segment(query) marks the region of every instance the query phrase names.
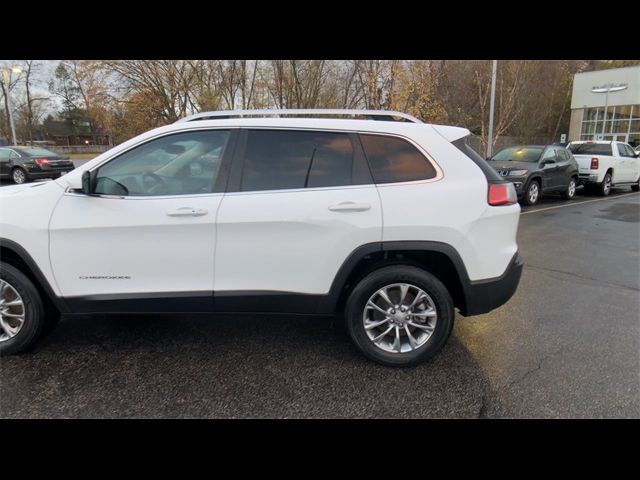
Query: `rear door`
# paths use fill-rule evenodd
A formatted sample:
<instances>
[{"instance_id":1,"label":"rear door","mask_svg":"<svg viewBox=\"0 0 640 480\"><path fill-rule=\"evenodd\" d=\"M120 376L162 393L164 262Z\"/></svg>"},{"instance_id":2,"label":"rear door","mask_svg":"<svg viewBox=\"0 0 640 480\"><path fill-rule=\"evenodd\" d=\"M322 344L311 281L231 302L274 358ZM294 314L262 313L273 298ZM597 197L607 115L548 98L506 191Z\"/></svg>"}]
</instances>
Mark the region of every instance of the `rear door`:
<instances>
[{"instance_id":1,"label":"rear door","mask_svg":"<svg viewBox=\"0 0 640 480\"><path fill-rule=\"evenodd\" d=\"M313 312L321 295L327 294L341 265L354 250L364 244L381 241L382 220L379 196L372 180L355 134L345 132L281 129L250 129L243 131L234 160L228 188L221 204L217 220L218 237L215 264L215 301L217 310ZM298 300L285 305L279 300L291 298Z\"/></svg>"}]
</instances>

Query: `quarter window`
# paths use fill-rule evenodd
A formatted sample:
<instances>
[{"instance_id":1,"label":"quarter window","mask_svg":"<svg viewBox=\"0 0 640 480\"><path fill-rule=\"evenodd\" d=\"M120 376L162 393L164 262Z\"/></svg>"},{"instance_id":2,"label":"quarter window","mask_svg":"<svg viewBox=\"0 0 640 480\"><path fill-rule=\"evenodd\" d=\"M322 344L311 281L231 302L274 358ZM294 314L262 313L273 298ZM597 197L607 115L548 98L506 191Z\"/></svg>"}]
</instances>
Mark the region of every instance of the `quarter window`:
<instances>
[{"instance_id":1,"label":"quarter window","mask_svg":"<svg viewBox=\"0 0 640 480\"><path fill-rule=\"evenodd\" d=\"M436 177L436 170L423 154L412 144L401 138L381 135L361 134L360 138L376 184L394 183L429 179Z\"/></svg>"},{"instance_id":2,"label":"quarter window","mask_svg":"<svg viewBox=\"0 0 640 480\"><path fill-rule=\"evenodd\" d=\"M273 130L249 130L244 158L241 191L279 190L347 185L351 184L353 156L353 147L349 134L328 132Z\"/></svg>"},{"instance_id":3,"label":"quarter window","mask_svg":"<svg viewBox=\"0 0 640 480\"><path fill-rule=\"evenodd\" d=\"M99 168L96 176L95 193L130 196L180 195L210 193L218 174L221 160L230 135L229 130L211 130L179 133L153 140L126 152Z\"/></svg>"}]
</instances>

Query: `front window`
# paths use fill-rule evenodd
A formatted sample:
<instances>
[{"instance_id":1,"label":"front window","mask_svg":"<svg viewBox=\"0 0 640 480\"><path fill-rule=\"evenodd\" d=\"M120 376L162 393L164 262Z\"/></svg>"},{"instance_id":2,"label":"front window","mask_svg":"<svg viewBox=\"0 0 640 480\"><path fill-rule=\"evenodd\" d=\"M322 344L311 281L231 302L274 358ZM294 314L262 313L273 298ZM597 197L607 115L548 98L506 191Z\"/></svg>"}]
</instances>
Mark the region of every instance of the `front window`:
<instances>
[{"instance_id":1,"label":"front window","mask_svg":"<svg viewBox=\"0 0 640 480\"><path fill-rule=\"evenodd\" d=\"M124 196L148 196L196 194L211 193L218 173L222 157L230 134L229 130L212 130L180 133L153 140L126 152L112 160L97 170L94 193Z\"/></svg>"},{"instance_id":2,"label":"front window","mask_svg":"<svg viewBox=\"0 0 640 480\"><path fill-rule=\"evenodd\" d=\"M491 161L510 162L527 162L534 163L538 161L544 149L540 147L508 147L510 148L503 149L490 159Z\"/></svg>"}]
</instances>

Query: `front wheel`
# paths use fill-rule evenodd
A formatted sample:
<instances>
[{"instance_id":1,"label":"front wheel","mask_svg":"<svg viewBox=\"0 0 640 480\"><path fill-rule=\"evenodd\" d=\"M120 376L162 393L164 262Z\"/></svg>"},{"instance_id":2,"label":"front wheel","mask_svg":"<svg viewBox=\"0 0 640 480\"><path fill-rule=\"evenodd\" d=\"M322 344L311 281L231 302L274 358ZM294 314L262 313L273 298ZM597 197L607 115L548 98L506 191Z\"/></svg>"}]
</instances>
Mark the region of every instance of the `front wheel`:
<instances>
[{"instance_id":1,"label":"front wheel","mask_svg":"<svg viewBox=\"0 0 640 480\"><path fill-rule=\"evenodd\" d=\"M386 366L404 367L416 365L433 357L443 346L451 334L455 313L452 299L446 287L433 275L421 269L412 266L399 265L380 268L359 281L348 299L345 311L345 317L349 333L354 343L364 355L370 359Z\"/></svg>"},{"instance_id":2,"label":"front wheel","mask_svg":"<svg viewBox=\"0 0 640 480\"><path fill-rule=\"evenodd\" d=\"M537 180L532 180L529 184L526 189L523 199L525 204L531 206L537 204L539 200L540 196L540 185Z\"/></svg>"},{"instance_id":3,"label":"front wheel","mask_svg":"<svg viewBox=\"0 0 640 480\"><path fill-rule=\"evenodd\" d=\"M572 178L569 183L565 191L563 191L561 195L563 199L567 200L571 200L575 195L576 189L576 182L575 178Z\"/></svg>"},{"instance_id":4,"label":"front wheel","mask_svg":"<svg viewBox=\"0 0 640 480\"><path fill-rule=\"evenodd\" d=\"M631 186L631 190L636 192L640 191L640 177L637 182L633 185Z\"/></svg>"},{"instance_id":5,"label":"front wheel","mask_svg":"<svg viewBox=\"0 0 640 480\"><path fill-rule=\"evenodd\" d=\"M31 347L39 338L43 329L45 316L43 304L37 290L31 281L21 272L11 265L5 264L0 264L0 355L4 356L24 351Z\"/></svg>"}]
</instances>

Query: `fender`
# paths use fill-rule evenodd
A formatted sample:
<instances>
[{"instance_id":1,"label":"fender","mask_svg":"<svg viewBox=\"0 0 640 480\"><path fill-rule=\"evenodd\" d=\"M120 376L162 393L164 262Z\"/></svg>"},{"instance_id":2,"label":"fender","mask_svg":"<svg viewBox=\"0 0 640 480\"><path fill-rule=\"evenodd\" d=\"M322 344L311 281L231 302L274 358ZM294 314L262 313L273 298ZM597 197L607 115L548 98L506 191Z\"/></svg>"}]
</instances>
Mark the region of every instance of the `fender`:
<instances>
[{"instance_id":1,"label":"fender","mask_svg":"<svg viewBox=\"0 0 640 480\"><path fill-rule=\"evenodd\" d=\"M0 247L9 250L14 254L21 259L33 275L35 281L48 297L58 310L62 313L70 313L70 312L63 298L59 297L55 294L48 281L36 263L27 251L20 245L14 241L0 237Z\"/></svg>"}]
</instances>

